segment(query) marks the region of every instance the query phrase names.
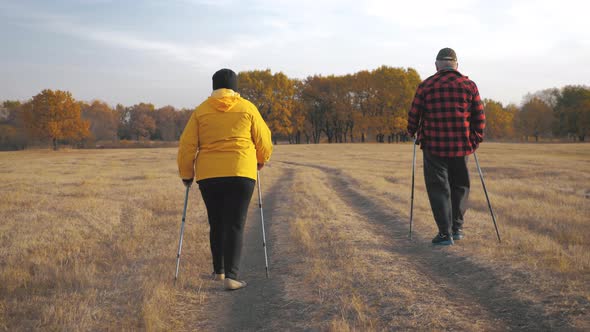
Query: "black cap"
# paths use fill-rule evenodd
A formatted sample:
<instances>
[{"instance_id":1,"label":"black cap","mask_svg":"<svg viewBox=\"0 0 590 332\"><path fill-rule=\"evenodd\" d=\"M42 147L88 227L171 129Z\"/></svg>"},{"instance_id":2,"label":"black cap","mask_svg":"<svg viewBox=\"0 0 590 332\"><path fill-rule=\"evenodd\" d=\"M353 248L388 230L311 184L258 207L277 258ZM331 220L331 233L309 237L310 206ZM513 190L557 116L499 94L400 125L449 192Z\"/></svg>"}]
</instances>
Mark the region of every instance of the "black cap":
<instances>
[{"instance_id":1,"label":"black cap","mask_svg":"<svg viewBox=\"0 0 590 332\"><path fill-rule=\"evenodd\" d=\"M450 60L457 61L457 57L455 52L453 49L449 48L444 48L440 50L437 55L436 60Z\"/></svg>"},{"instance_id":2,"label":"black cap","mask_svg":"<svg viewBox=\"0 0 590 332\"><path fill-rule=\"evenodd\" d=\"M235 72L229 69L224 68L216 72L215 73L212 78L213 82L213 90L216 90L222 88L230 89L236 91L237 91L237 76Z\"/></svg>"}]
</instances>

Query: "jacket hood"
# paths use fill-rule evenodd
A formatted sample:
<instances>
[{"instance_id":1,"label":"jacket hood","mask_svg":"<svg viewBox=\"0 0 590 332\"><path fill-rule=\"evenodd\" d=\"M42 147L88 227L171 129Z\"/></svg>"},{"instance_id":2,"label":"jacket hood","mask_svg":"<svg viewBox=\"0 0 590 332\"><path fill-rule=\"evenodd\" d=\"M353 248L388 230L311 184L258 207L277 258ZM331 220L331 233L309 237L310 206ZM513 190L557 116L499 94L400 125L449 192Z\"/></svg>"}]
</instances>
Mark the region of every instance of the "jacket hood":
<instances>
[{"instance_id":1,"label":"jacket hood","mask_svg":"<svg viewBox=\"0 0 590 332\"><path fill-rule=\"evenodd\" d=\"M220 111L225 112L232 108L236 104L240 101L241 97L238 93L230 89L221 88L223 89L218 89L213 91L211 95L206 101L211 104L216 110Z\"/></svg>"}]
</instances>

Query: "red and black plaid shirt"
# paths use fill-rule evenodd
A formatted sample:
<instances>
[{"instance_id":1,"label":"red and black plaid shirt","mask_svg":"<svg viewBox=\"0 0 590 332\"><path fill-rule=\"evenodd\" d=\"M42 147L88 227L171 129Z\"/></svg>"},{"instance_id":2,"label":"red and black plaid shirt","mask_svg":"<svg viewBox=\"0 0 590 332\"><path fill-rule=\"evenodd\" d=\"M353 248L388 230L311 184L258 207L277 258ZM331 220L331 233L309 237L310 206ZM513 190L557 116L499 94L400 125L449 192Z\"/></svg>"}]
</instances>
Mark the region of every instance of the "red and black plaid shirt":
<instances>
[{"instance_id":1,"label":"red and black plaid shirt","mask_svg":"<svg viewBox=\"0 0 590 332\"><path fill-rule=\"evenodd\" d=\"M483 131L485 127L485 116L483 107L476 84L467 77L455 70L445 69L426 79L418 87L408 117L408 133L412 136L418 132L417 138L421 144L421 148L426 150L435 155L443 157L460 157L473 153L483 139Z\"/></svg>"}]
</instances>

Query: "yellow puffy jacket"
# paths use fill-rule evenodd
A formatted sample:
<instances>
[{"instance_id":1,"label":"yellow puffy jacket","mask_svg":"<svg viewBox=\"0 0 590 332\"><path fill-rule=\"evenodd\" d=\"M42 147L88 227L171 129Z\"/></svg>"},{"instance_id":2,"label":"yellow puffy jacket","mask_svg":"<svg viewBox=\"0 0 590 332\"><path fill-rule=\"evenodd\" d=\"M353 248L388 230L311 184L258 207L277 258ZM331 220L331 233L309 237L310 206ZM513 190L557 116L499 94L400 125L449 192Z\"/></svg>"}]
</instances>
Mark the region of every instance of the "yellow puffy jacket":
<instances>
[{"instance_id":1,"label":"yellow puffy jacket","mask_svg":"<svg viewBox=\"0 0 590 332\"><path fill-rule=\"evenodd\" d=\"M238 176L251 178L257 180L257 163L264 163L269 160L272 152L271 133L256 107L231 89L219 89L214 91L210 97L194 110L180 138L177 160L181 179L190 179L196 176L196 180L219 177Z\"/></svg>"}]
</instances>

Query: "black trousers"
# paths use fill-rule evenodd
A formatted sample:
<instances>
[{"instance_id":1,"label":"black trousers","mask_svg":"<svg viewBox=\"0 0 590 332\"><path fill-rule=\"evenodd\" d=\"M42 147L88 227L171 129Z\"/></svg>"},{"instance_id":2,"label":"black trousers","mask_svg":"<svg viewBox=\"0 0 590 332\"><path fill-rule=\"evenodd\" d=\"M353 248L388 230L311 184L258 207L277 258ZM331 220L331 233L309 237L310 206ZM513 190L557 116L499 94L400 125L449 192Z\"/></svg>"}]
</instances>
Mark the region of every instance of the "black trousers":
<instances>
[{"instance_id":1,"label":"black trousers","mask_svg":"<svg viewBox=\"0 0 590 332\"><path fill-rule=\"evenodd\" d=\"M211 178L198 181L202 197L206 206L210 228L210 242L214 272L220 274L224 272L227 278L237 279L243 242L243 232L250 202L255 184L253 179L242 177L222 177L218 178Z\"/></svg>"},{"instance_id":2,"label":"black trousers","mask_svg":"<svg viewBox=\"0 0 590 332\"><path fill-rule=\"evenodd\" d=\"M426 150L423 150L424 172L425 182L431 207L440 233L448 235L457 230L462 228L464 223L464 215L467 209L467 204L470 188L470 183L469 174L467 166L468 160L468 156L460 157L440 157L432 154Z\"/></svg>"}]
</instances>

